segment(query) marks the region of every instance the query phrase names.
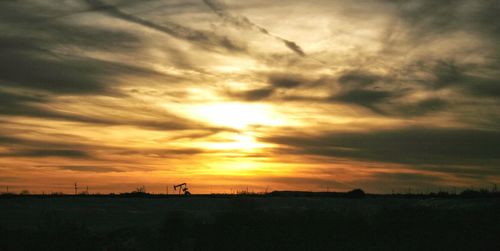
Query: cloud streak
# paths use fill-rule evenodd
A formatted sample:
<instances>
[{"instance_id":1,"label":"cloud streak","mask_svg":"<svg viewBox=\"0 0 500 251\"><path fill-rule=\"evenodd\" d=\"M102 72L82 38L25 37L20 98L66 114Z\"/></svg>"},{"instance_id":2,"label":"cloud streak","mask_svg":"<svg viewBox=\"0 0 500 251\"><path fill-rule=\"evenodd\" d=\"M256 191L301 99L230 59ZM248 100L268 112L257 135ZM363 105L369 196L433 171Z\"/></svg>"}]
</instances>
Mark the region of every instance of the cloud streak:
<instances>
[{"instance_id":1,"label":"cloud streak","mask_svg":"<svg viewBox=\"0 0 500 251\"><path fill-rule=\"evenodd\" d=\"M105 166L88 166L68 165L64 165L62 166L57 166L58 169L71 171L82 172L104 173L121 172L125 172L122 170L117 168Z\"/></svg>"},{"instance_id":2,"label":"cloud streak","mask_svg":"<svg viewBox=\"0 0 500 251\"><path fill-rule=\"evenodd\" d=\"M153 29L168 35L181 39L187 40L198 44L215 46L224 48L231 51L243 51L246 50L229 39L229 38L212 33L189 28L175 23L174 22L164 21L161 25L151 21L147 20L128 14L116 7L99 0L84 0L91 7L90 11L100 11L106 13L110 16Z\"/></svg>"},{"instance_id":3,"label":"cloud streak","mask_svg":"<svg viewBox=\"0 0 500 251\"><path fill-rule=\"evenodd\" d=\"M394 163L414 165L458 165L487 166L494 169L496 164L500 163L500 146L497 142L500 138L500 132L468 129L448 128L411 128L406 128L365 132L328 132L311 135L280 136L264 138L265 141L282 145L284 153L288 151L292 154L309 154L322 156Z\"/></svg>"},{"instance_id":4,"label":"cloud streak","mask_svg":"<svg viewBox=\"0 0 500 251\"><path fill-rule=\"evenodd\" d=\"M296 43L292 41L283 38L277 35L272 34L266 29L254 23L244 16L235 15L231 13L227 10L227 6L221 2L217 0L203 0L204 3L214 12L226 22L231 24L241 29L251 30L255 30L267 36L269 36L281 42L289 49L296 54L302 57L306 56L306 54L302 48Z\"/></svg>"}]
</instances>

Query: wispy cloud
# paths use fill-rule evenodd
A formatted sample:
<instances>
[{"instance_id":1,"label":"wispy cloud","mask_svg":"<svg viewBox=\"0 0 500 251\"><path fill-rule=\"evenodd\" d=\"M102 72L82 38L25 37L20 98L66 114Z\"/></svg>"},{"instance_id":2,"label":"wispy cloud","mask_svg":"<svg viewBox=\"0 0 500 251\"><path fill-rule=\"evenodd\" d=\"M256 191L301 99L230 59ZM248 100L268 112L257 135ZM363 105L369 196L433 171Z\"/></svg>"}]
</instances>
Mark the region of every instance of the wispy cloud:
<instances>
[{"instance_id":1,"label":"wispy cloud","mask_svg":"<svg viewBox=\"0 0 500 251\"><path fill-rule=\"evenodd\" d=\"M496 143L500 138L500 133L493 131L453 128L419 128L415 127L363 132L344 132L340 131L328 132L322 132L312 135L305 134L287 135L264 138L266 141L282 145L283 153L298 154L307 154L341 158L349 158L390 163L429 165L467 165L478 166L489 165L494 169L493 164L500 163L498 155L500 151L500 145Z\"/></svg>"},{"instance_id":2,"label":"wispy cloud","mask_svg":"<svg viewBox=\"0 0 500 251\"><path fill-rule=\"evenodd\" d=\"M377 0L358 3L347 1L251 1L225 3L221 0L186 1L80 0L60 1L56 4L48 1L0 1L0 167L13 185L34 173L47 185L54 178L65 180L78 172L104 181L114 176L114 182L127 184L143 178L144 182L162 183L169 179L191 179L206 189L211 173L217 173L221 187L232 181L309 189L330 185L345 189L347 184L364 184L368 187L402 186L406 183L418 186L431 186L439 183L476 184L483 182L500 182L499 164L500 98L500 15L497 1L445 1L421 0L397 1ZM128 177L130 170L135 172L133 178Z\"/></svg>"},{"instance_id":3,"label":"wispy cloud","mask_svg":"<svg viewBox=\"0 0 500 251\"><path fill-rule=\"evenodd\" d=\"M251 30L255 30L267 36L273 37L275 39L283 43L285 46L296 54L303 57L306 55L303 49L296 43L292 41L283 38L277 35L272 34L266 29L254 23L244 16L236 15L231 13L227 10L227 6L223 3L217 0L202 0L206 5L220 17L225 21L239 28L244 29Z\"/></svg>"},{"instance_id":4,"label":"wispy cloud","mask_svg":"<svg viewBox=\"0 0 500 251\"><path fill-rule=\"evenodd\" d=\"M214 33L193 29L168 21L163 21L161 25L151 21L129 14L110 4L107 4L100 0L85 0L87 4L91 7L90 11L100 11L108 14L114 17L147 27L174 37L187 40L202 45L208 45L220 47L234 51L244 51L245 49L239 45L236 44L228 38Z\"/></svg>"},{"instance_id":5,"label":"wispy cloud","mask_svg":"<svg viewBox=\"0 0 500 251\"><path fill-rule=\"evenodd\" d=\"M124 171L118 168L106 166L88 166L70 165L65 165L61 166L57 166L58 169L65 170L80 172L91 172L100 173L119 172L124 172Z\"/></svg>"}]
</instances>

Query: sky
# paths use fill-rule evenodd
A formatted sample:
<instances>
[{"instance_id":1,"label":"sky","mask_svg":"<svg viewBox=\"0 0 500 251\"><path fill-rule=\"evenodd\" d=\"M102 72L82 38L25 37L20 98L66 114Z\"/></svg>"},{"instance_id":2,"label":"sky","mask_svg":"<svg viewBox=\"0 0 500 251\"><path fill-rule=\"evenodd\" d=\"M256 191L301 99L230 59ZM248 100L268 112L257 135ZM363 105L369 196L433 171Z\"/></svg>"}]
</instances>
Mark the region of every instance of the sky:
<instances>
[{"instance_id":1,"label":"sky","mask_svg":"<svg viewBox=\"0 0 500 251\"><path fill-rule=\"evenodd\" d=\"M5 0L0 3L0 190L72 193L74 182L94 193L128 192L142 185L151 193L173 192L171 185L187 182L192 193L232 193L243 190L262 192L275 190L344 191L359 188L375 193L412 190L424 192L450 189L489 188L500 181L500 14L500 1L420 0L329 1L325 0L298 1L230 0L56 0Z\"/></svg>"}]
</instances>

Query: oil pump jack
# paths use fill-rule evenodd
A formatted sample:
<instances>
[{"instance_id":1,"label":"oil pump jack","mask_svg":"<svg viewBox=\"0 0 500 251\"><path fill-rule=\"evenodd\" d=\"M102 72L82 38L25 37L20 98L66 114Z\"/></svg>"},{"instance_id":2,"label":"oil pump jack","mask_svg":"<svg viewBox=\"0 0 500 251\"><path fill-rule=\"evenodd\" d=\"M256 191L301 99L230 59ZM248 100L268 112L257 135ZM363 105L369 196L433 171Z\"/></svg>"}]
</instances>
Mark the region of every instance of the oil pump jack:
<instances>
[{"instance_id":1,"label":"oil pump jack","mask_svg":"<svg viewBox=\"0 0 500 251\"><path fill-rule=\"evenodd\" d=\"M184 192L184 195L187 196L191 195L191 194L188 190L187 184L185 183L181 183L183 184L174 185L173 187L175 192L175 190L178 190L179 191L179 195L181 195L181 192Z\"/></svg>"}]
</instances>

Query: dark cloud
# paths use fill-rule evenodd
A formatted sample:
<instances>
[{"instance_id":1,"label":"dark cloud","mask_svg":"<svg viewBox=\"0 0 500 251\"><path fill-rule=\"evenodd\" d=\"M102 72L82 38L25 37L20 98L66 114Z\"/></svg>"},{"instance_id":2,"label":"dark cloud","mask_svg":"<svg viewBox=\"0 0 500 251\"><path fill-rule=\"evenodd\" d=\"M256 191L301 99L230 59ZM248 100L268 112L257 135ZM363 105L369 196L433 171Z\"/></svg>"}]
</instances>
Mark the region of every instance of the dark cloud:
<instances>
[{"instance_id":1,"label":"dark cloud","mask_svg":"<svg viewBox=\"0 0 500 251\"><path fill-rule=\"evenodd\" d=\"M89 159L93 158L88 152L80 150L64 149L25 149L21 150L17 150L10 152L4 153L0 153L0 157L26 157L33 158L54 157L72 158L81 159Z\"/></svg>"},{"instance_id":2,"label":"dark cloud","mask_svg":"<svg viewBox=\"0 0 500 251\"><path fill-rule=\"evenodd\" d=\"M24 138L16 136L0 136L0 146L3 146L7 151L0 153L0 157L22 157L33 158L54 157L58 157L74 159L97 159L89 152L90 147L81 143L76 143L61 141L42 140L36 139ZM2 131L0 131L1 134L6 134Z\"/></svg>"},{"instance_id":3,"label":"dark cloud","mask_svg":"<svg viewBox=\"0 0 500 251\"><path fill-rule=\"evenodd\" d=\"M227 37L218 35L214 33L193 29L168 21L164 21L160 24L129 14L112 5L106 3L100 0L84 0L90 7L92 11L100 11L108 14L114 17L147 27L169 35L177 38L186 40L204 45L210 45L224 48L233 51L244 51L245 49L239 45L236 44Z\"/></svg>"},{"instance_id":4,"label":"dark cloud","mask_svg":"<svg viewBox=\"0 0 500 251\"><path fill-rule=\"evenodd\" d=\"M442 111L450 107L450 102L440 97L431 97L424 99L415 100L411 95L421 91L420 82L401 79L394 74L383 76L360 70L346 72L340 75L337 80L338 87L335 93L330 96L327 102L339 102L363 106L380 115L392 117L413 117L427 115L433 113ZM423 81L427 85L426 89L435 90L444 88L457 79L456 77L448 76L446 71L439 71L440 76L431 81ZM439 65L438 68L444 67L458 74L460 71L449 65Z\"/></svg>"},{"instance_id":5,"label":"dark cloud","mask_svg":"<svg viewBox=\"0 0 500 251\"><path fill-rule=\"evenodd\" d=\"M15 136L0 136L0 145L10 148L31 148L40 147L48 149L51 148L74 148L80 144L75 144L56 142L41 140L28 139ZM2 131L1 130L2 134L7 134Z\"/></svg>"},{"instance_id":6,"label":"dark cloud","mask_svg":"<svg viewBox=\"0 0 500 251\"><path fill-rule=\"evenodd\" d=\"M235 15L227 11L226 5L221 2L217 0L203 0L204 3L213 11L226 22L231 24L242 29L255 30L267 36L273 37L275 39L283 43L285 46L296 54L303 57L306 55L302 48L296 43L292 41L288 40L276 35L271 34L268 30L254 23L244 16Z\"/></svg>"},{"instance_id":7,"label":"dark cloud","mask_svg":"<svg viewBox=\"0 0 500 251\"><path fill-rule=\"evenodd\" d=\"M284 151L294 154L307 154L355 159L369 161L375 161L416 165L463 165L488 166L492 167L500 162L500 132L469 129L443 128L405 128L401 129L367 132L333 132L314 135L280 136L264 138L263 140L284 146Z\"/></svg>"},{"instance_id":8,"label":"dark cloud","mask_svg":"<svg viewBox=\"0 0 500 251\"><path fill-rule=\"evenodd\" d=\"M399 1L383 1L395 8L396 21L387 28L387 40L382 41L386 46L392 48L383 52L394 57L389 51L393 50L397 53L403 53L400 48L404 47L410 50L421 50L435 45L439 46L442 41L451 38L456 38L450 47L441 48L436 55L424 55L412 62L420 66L405 74L417 76L422 73L430 74L432 78L420 77L419 81L403 83L407 85L424 86L432 90L447 90L460 92L464 97L473 99L482 98L498 98L500 94L499 80L500 76L500 46L500 18L498 14L500 10L500 3L496 0L476 1L454 0L438 1L427 0L409 1L403 0ZM477 56L482 57L480 61L469 59Z\"/></svg>"},{"instance_id":9,"label":"dark cloud","mask_svg":"<svg viewBox=\"0 0 500 251\"><path fill-rule=\"evenodd\" d=\"M155 130L187 130L199 128L210 130L224 130L223 128L207 127L192 121L181 118L163 111L149 112L147 110L138 108L136 115L149 115L151 119L143 118L142 119L130 117L125 118L118 116L111 117L103 116L95 116L85 115L84 113L57 111L42 105L50 102L49 96L24 94L12 92L4 92L0 90L0 116L4 115L11 116L22 116L40 118L45 119L97 124L107 126L115 126L126 125ZM123 107L117 106L112 108L119 110L125 109Z\"/></svg>"},{"instance_id":10,"label":"dark cloud","mask_svg":"<svg viewBox=\"0 0 500 251\"><path fill-rule=\"evenodd\" d=\"M378 81L383 79L382 77L368 72L360 71L351 71L341 75L338 79L338 82L344 87L353 88L357 88L369 86L374 84Z\"/></svg>"},{"instance_id":11,"label":"dark cloud","mask_svg":"<svg viewBox=\"0 0 500 251\"><path fill-rule=\"evenodd\" d=\"M45 58L34 55L21 55L14 53L3 53L3 56L7 56L10 60L0 60L0 66L3 70L0 79L1 83L6 86L27 88L57 93L74 94L112 94L117 92L112 89L111 83L116 75L124 75L132 73L159 75L151 71L117 63L109 62L87 58L67 57L63 61L55 57L49 57Z\"/></svg>"},{"instance_id":12,"label":"dark cloud","mask_svg":"<svg viewBox=\"0 0 500 251\"><path fill-rule=\"evenodd\" d=\"M328 179L329 178L313 177L315 178L307 177L282 177L278 176L276 177L264 177L260 180L270 183L281 184L293 185L298 186L311 185L323 188L325 188L328 186L338 188L350 188L346 183L336 181L334 178Z\"/></svg>"},{"instance_id":13,"label":"dark cloud","mask_svg":"<svg viewBox=\"0 0 500 251\"><path fill-rule=\"evenodd\" d=\"M439 111L443 111L445 109L450 106L449 102L439 98L430 98L428 99L422 100L411 104L401 105L393 108L392 113L400 115L406 117L420 116Z\"/></svg>"},{"instance_id":14,"label":"dark cloud","mask_svg":"<svg viewBox=\"0 0 500 251\"><path fill-rule=\"evenodd\" d=\"M287 47L298 55L303 57L306 56L306 55L302 48L298 45L295 42L278 37L275 38L277 38L283 42L286 46Z\"/></svg>"},{"instance_id":15,"label":"dark cloud","mask_svg":"<svg viewBox=\"0 0 500 251\"><path fill-rule=\"evenodd\" d=\"M122 170L117 168L105 166L89 166L71 165L65 165L61 166L57 166L58 169L65 170L81 172L91 172L100 173L119 172L125 172Z\"/></svg>"},{"instance_id":16,"label":"dark cloud","mask_svg":"<svg viewBox=\"0 0 500 251\"><path fill-rule=\"evenodd\" d=\"M377 113L385 115L388 115L388 111L381 108L377 105L383 104L387 104L395 98L404 95L403 91L399 90L384 88L388 83L392 82L392 80L388 78L362 70L356 70L354 71L349 71L341 74L337 79L338 87L337 91L331 95L328 101L339 102L358 105L368 108ZM374 86L380 82L384 82L382 87ZM389 104L392 106L395 104L391 103Z\"/></svg>"},{"instance_id":17,"label":"dark cloud","mask_svg":"<svg viewBox=\"0 0 500 251\"><path fill-rule=\"evenodd\" d=\"M422 99L415 99L412 95L416 92L422 91L421 83L417 81L412 81L398 79L395 74L381 75L360 69L343 72L338 76L322 76L315 79L296 74L273 73L268 75L268 86L243 92L229 93L230 97L246 101L258 101L262 100L273 101L286 101L314 103L340 103L364 107L379 115L390 117L405 118L422 116L444 111L452 106L449 101L437 95ZM307 96L307 94L296 94L298 89L308 92L325 92L325 89L330 89L332 94L328 97ZM434 90L442 89L435 86L436 79L425 81L425 89ZM450 77L443 77L438 81L442 81ZM404 81L409 84L405 86Z\"/></svg>"},{"instance_id":18,"label":"dark cloud","mask_svg":"<svg viewBox=\"0 0 500 251\"><path fill-rule=\"evenodd\" d=\"M100 51L104 50L116 52L133 50L139 48L140 38L126 31L120 30L112 30L97 26L89 26L66 21L38 23L30 20L38 20L41 12L39 8L46 9L34 3L26 4L13 4L9 2L1 2L0 7L0 31L3 35L0 39L0 85L5 86L31 89L61 94L100 94L108 95L117 93L114 85L116 78L133 75L139 76L160 77L158 73L147 68L85 56L82 52L87 50ZM4 14L11 12L17 15Z\"/></svg>"},{"instance_id":19,"label":"dark cloud","mask_svg":"<svg viewBox=\"0 0 500 251\"><path fill-rule=\"evenodd\" d=\"M274 93L274 89L270 88L260 88L262 89L257 89L241 92L242 93L231 94L232 97L236 97L236 98L245 100L246 101L257 101L266 99L270 97Z\"/></svg>"},{"instance_id":20,"label":"dark cloud","mask_svg":"<svg viewBox=\"0 0 500 251\"><path fill-rule=\"evenodd\" d=\"M268 34L268 31L266 29L259 27L255 24L250 21L247 17L234 15L227 11L227 6L223 3L219 1L213 0L203 0L204 3L213 11L220 17L226 21L227 22L239 27L247 29L253 29L255 28L259 30L264 34Z\"/></svg>"},{"instance_id":21,"label":"dark cloud","mask_svg":"<svg viewBox=\"0 0 500 251\"><path fill-rule=\"evenodd\" d=\"M471 179L485 179L486 177L499 175L499 171L498 169L486 166L441 166L443 165L432 166L420 165L419 169L427 171L435 172L454 175L460 177Z\"/></svg>"},{"instance_id":22,"label":"dark cloud","mask_svg":"<svg viewBox=\"0 0 500 251\"><path fill-rule=\"evenodd\" d=\"M114 152L117 154L130 156L128 155L142 155L147 157L158 158L184 158L187 156L201 154L211 152L206 150L198 148L181 148L179 149L170 149L166 150L162 149L158 149L136 150L125 150Z\"/></svg>"},{"instance_id":23,"label":"dark cloud","mask_svg":"<svg viewBox=\"0 0 500 251\"><path fill-rule=\"evenodd\" d=\"M275 100L280 99L287 100L291 100L291 97L288 95L279 95L282 97L272 97L282 89L289 89L293 91L293 89L306 87L318 84L315 82L322 82L319 80L313 80L307 79L301 76L302 75L292 74L274 73L267 76L267 86L265 87L254 89L238 92L229 92L228 95L232 98L234 98L246 101Z\"/></svg>"},{"instance_id":24,"label":"dark cloud","mask_svg":"<svg viewBox=\"0 0 500 251\"><path fill-rule=\"evenodd\" d=\"M292 75L286 75L283 74L279 75L271 75L268 82L269 82L271 86L278 88L294 88L302 85L307 81L302 78L303 77Z\"/></svg>"},{"instance_id":25,"label":"dark cloud","mask_svg":"<svg viewBox=\"0 0 500 251\"><path fill-rule=\"evenodd\" d=\"M424 80L423 82L426 87L431 90L440 90L444 89L457 90L466 96L479 97L489 97L491 98L500 97L500 71L496 68L496 64L477 65L466 64L460 63L453 60L436 60L438 61L428 63L432 66L423 66L421 71L430 73L433 77L432 79Z\"/></svg>"},{"instance_id":26,"label":"dark cloud","mask_svg":"<svg viewBox=\"0 0 500 251\"><path fill-rule=\"evenodd\" d=\"M311 84L312 81L306 79L299 75L295 74L274 73L267 75L267 86L259 88L236 92L230 91L227 94L229 97L245 101L257 101L266 100L287 99L288 96L277 98L279 97L272 97L276 94L282 89L292 89L297 88Z\"/></svg>"},{"instance_id":27,"label":"dark cloud","mask_svg":"<svg viewBox=\"0 0 500 251\"><path fill-rule=\"evenodd\" d=\"M45 96L39 95L25 95L18 93L12 92L8 92L2 91L0 88L0 111L7 110L13 106L17 104L24 104L34 102L42 102L46 100Z\"/></svg>"},{"instance_id":28,"label":"dark cloud","mask_svg":"<svg viewBox=\"0 0 500 251\"><path fill-rule=\"evenodd\" d=\"M386 91L370 90L351 90L331 97L331 100L354 104L369 107L373 107L373 105L381 102L393 96L391 92Z\"/></svg>"},{"instance_id":29,"label":"dark cloud","mask_svg":"<svg viewBox=\"0 0 500 251\"><path fill-rule=\"evenodd\" d=\"M462 69L453 62L443 61L438 61L435 65L433 70L436 80L432 82L432 87L435 89L439 89L453 85L458 84L463 81L464 76L463 71L466 69Z\"/></svg>"},{"instance_id":30,"label":"dark cloud","mask_svg":"<svg viewBox=\"0 0 500 251\"><path fill-rule=\"evenodd\" d=\"M442 180L440 177L436 176L418 173L398 172L385 172L381 173L376 173L370 176L373 178L377 180L377 181L381 181L381 180L390 182L391 181L395 181L400 182L407 185L407 186L413 183L418 182L416 183L429 182L438 182Z\"/></svg>"},{"instance_id":31,"label":"dark cloud","mask_svg":"<svg viewBox=\"0 0 500 251\"><path fill-rule=\"evenodd\" d=\"M438 2L434 1L425 0L423 1L395 1L395 5L400 18L406 25L405 34L416 43L422 42L435 34L443 33L461 27L461 23L463 20L458 15L458 7L463 4L463 1L446 0Z\"/></svg>"},{"instance_id":32,"label":"dark cloud","mask_svg":"<svg viewBox=\"0 0 500 251\"><path fill-rule=\"evenodd\" d=\"M411 38L417 43L434 36L461 30L479 34L488 38L497 39L500 28L499 22L500 18L497 14L500 10L500 6L497 0L490 0L473 2L461 0L446 0L437 2L430 0L418 0L409 1L402 0L398 1L390 1L390 3L395 3L397 13L407 26L407 30Z\"/></svg>"},{"instance_id":33,"label":"dark cloud","mask_svg":"<svg viewBox=\"0 0 500 251\"><path fill-rule=\"evenodd\" d=\"M408 172L401 172L396 171L392 172L377 172L370 175L365 179L358 180L357 183L362 187L367 189L386 193L390 191L389 189L396 193L406 193L410 192L415 193L422 192L423 189L435 189L438 187L442 186L446 179L437 173L433 174L416 173Z\"/></svg>"},{"instance_id":34,"label":"dark cloud","mask_svg":"<svg viewBox=\"0 0 500 251\"><path fill-rule=\"evenodd\" d=\"M166 149L156 148L138 150L129 148L126 146L113 146L99 145L79 142L67 142L70 140L61 138L53 139L41 140L29 138L24 138L16 136L0 136L0 146L4 147L7 151L0 153L0 157L28 157L32 158L53 157L57 157L81 159L104 160L94 153L96 152L110 154L115 156L120 155L127 156L140 155L153 158L185 158L186 156L207 153L211 152L204 149L196 148L188 148Z\"/></svg>"}]
</instances>

